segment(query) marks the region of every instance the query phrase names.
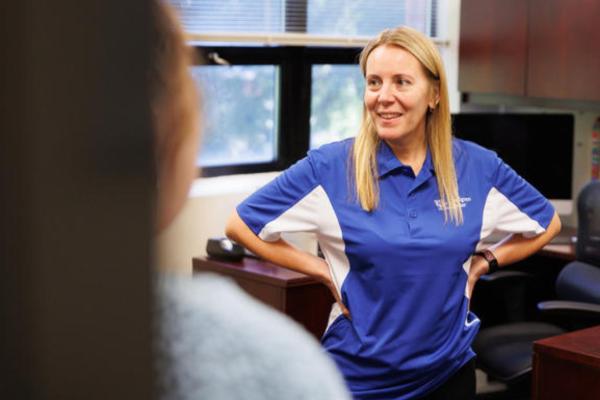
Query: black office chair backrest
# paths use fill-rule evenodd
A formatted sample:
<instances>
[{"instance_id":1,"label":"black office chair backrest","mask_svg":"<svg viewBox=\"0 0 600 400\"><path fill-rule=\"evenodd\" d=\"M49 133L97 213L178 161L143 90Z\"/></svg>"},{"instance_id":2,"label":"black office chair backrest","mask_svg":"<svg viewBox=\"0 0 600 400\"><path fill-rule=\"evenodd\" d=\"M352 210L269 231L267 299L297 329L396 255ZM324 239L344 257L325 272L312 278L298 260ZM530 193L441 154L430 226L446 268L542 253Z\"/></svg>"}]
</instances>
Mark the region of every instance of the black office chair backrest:
<instances>
[{"instance_id":1,"label":"black office chair backrest","mask_svg":"<svg viewBox=\"0 0 600 400\"><path fill-rule=\"evenodd\" d=\"M583 262L598 266L600 266L600 181L593 181L584 186L578 197L577 205L578 213L578 228L576 252L576 259Z\"/></svg>"},{"instance_id":2,"label":"black office chair backrest","mask_svg":"<svg viewBox=\"0 0 600 400\"><path fill-rule=\"evenodd\" d=\"M600 268L580 261L575 261L570 263L561 270L556 282L556 290L559 299L564 300L600 304Z\"/></svg>"}]
</instances>

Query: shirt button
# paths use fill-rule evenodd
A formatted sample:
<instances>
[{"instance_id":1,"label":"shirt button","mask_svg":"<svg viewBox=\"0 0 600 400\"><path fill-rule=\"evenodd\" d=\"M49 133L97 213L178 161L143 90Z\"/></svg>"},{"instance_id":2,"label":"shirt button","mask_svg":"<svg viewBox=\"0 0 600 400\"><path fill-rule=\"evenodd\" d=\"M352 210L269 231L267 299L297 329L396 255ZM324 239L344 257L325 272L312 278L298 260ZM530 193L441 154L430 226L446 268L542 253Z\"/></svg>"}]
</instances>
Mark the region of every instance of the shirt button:
<instances>
[{"instance_id":1,"label":"shirt button","mask_svg":"<svg viewBox=\"0 0 600 400\"><path fill-rule=\"evenodd\" d=\"M409 216L412 218L416 218L417 216L417 212L416 210L412 210L409 212Z\"/></svg>"}]
</instances>

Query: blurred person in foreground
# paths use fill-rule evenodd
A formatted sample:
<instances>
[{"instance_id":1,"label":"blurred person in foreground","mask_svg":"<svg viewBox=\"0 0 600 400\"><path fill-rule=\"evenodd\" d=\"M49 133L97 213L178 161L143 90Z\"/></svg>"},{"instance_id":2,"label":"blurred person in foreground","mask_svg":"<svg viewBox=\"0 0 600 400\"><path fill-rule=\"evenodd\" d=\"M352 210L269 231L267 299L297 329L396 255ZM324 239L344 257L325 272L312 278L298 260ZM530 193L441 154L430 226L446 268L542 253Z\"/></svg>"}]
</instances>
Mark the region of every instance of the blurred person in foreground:
<instances>
[{"instance_id":1,"label":"blurred person in foreground","mask_svg":"<svg viewBox=\"0 0 600 400\"><path fill-rule=\"evenodd\" d=\"M244 294L233 282L217 276L208 274L191 277L176 277L159 274L157 278L157 309L156 334L157 367L160 397L166 399L235 399L278 400L285 399L328 400L349 398L342 379L335 366L312 337L293 321ZM154 68L150 73L151 99L154 117L157 176L157 203L156 224L158 232L167 227L185 203L190 185L196 175L195 162L199 138L199 95L189 72L192 58L191 50L186 47L182 30L172 10L162 2L153 0L154 33Z\"/></svg>"}]
</instances>

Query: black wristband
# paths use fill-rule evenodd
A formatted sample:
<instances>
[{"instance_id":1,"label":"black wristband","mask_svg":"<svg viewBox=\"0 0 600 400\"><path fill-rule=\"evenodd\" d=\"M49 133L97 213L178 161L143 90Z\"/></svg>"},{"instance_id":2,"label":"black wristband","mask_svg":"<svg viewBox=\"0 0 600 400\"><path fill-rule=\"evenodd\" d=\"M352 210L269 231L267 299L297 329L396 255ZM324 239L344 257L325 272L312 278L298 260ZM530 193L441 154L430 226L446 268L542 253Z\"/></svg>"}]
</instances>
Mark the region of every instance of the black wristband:
<instances>
[{"instance_id":1,"label":"black wristband","mask_svg":"<svg viewBox=\"0 0 600 400\"><path fill-rule=\"evenodd\" d=\"M491 251L487 249L482 250L474 253L474 255L477 255L482 257L487 261L489 268L488 274L490 274L496 272L499 268L498 262L492 251Z\"/></svg>"}]
</instances>

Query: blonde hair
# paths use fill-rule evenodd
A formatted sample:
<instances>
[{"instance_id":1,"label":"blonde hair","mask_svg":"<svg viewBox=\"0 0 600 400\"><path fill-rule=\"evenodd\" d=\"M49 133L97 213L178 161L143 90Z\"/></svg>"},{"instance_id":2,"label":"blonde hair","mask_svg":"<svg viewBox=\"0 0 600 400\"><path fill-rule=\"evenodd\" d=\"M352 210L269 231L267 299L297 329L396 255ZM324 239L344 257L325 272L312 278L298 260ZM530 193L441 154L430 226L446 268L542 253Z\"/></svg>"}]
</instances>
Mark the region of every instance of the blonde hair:
<instances>
[{"instance_id":1,"label":"blonde hair","mask_svg":"<svg viewBox=\"0 0 600 400\"><path fill-rule=\"evenodd\" d=\"M430 150L439 190L440 198L446 222L449 218L458 225L463 223L463 217L452 153L452 138L447 81L441 57L434 43L421 33L407 26L383 31L364 48L360 55L360 67L364 77L366 74L366 65L368 57L375 48L384 45L398 46L412 54L422 65L432 86L438 85L439 92L439 105L426 114L426 143ZM363 116L360 130L353 146L352 161L356 193L361 207L367 211L372 211L377 207L379 200L378 172L376 154L381 141L377 134L376 129L365 106L363 104Z\"/></svg>"}]
</instances>

